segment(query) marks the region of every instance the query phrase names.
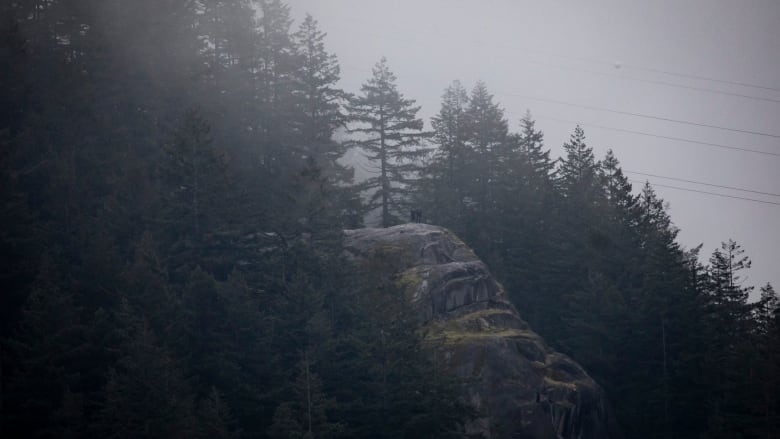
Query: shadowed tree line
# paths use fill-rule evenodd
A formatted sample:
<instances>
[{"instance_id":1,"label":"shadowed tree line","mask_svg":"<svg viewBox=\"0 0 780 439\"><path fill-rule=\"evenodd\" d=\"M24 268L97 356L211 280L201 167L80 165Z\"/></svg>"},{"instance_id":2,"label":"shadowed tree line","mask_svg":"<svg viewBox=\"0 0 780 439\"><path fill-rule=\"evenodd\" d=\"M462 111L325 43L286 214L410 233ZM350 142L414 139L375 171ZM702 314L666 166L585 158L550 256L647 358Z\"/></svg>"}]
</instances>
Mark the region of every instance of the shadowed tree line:
<instances>
[{"instance_id":1,"label":"shadowed tree line","mask_svg":"<svg viewBox=\"0 0 780 439\"><path fill-rule=\"evenodd\" d=\"M435 367L422 351L405 307L380 267L357 274L341 260L340 230L360 226L364 209L352 183L352 170L337 162L347 147L333 140L334 130L346 127L348 95L337 87L340 66L323 45L324 34L310 16L294 27L287 6L278 1L43 1L2 1L2 112L0 130L2 178L2 315L0 437L420 437L460 437L461 425L471 416L447 378L431 379ZM377 313L374 303L392 303Z\"/></svg>"},{"instance_id":2,"label":"shadowed tree line","mask_svg":"<svg viewBox=\"0 0 780 439\"><path fill-rule=\"evenodd\" d=\"M392 278L393 263L381 257L353 270L341 259L341 229L361 226L366 213L375 212L384 227L402 222L411 208L422 209L426 221L449 227L474 248L504 282L525 319L550 342L576 359L605 387L628 437L777 437L779 418L780 325L777 296L768 284L757 303L746 302L750 290L739 278L750 263L737 243L729 240L703 264L696 250L682 250L662 200L647 186L635 197L613 154L598 162L578 127L565 147L567 156L553 162L529 114L515 134L484 83L468 91L456 81L447 90L427 133L413 101L400 94L387 61L381 60L357 96L339 89L339 65L312 16L294 26L288 6L277 0L226 1L4 0L0 3L0 204L0 279L0 434L4 437L463 437L462 426L474 415L458 398L457 383L436 375ZM339 161L350 147L361 147L378 172L366 181L354 183L352 169ZM349 142L333 140L340 129L349 134Z\"/></svg>"},{"instance_id":3,"label":"shadowed tree line","mask_svg":"<svg viewBox=\"0 0 780 439\"><path fill-rule=\"evenodd\" d=\"M597 160L579 125L564 146L565 156L553 161L529 113L520 122L519 133L510 132L502 110L481 82L469 93L457 80L443 93L441 109L432 121L436 149L419 175L415 203L427 207L429 220L452 229L470 245L504 283L514 303L530 325L556 347L574 358L605 388L627 437L637 438L714 437L777 437L780 418L778 389L780 317L777 295L769 283L762 288L759 302L747 303L753 287L744 284L744 271L750 267L750 260L738 243L728 239L703 263L699 258L700 247L686 251L676 241L677 232L662 201L647 183L636 196L611 149L602 160Z\"/></svg>"}]
</instances>

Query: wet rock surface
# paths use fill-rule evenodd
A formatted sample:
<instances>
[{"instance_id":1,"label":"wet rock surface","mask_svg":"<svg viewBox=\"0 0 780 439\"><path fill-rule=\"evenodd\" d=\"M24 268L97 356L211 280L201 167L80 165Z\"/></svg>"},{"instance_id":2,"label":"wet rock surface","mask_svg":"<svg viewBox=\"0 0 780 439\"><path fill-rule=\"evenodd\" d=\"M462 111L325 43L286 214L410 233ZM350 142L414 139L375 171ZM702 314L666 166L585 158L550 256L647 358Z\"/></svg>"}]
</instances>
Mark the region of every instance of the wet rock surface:
<instances>
[{"instance_id":1,"label":"wet rock surface","mask_svg":"<svg viewBox=\"0 0 780 439\"><path fill-rule=\"evenodd\" d=\"M482 416L468 426L469 430L489 438L566 439L608 439L621 437L602 390L576 362L550 348L541 337L532 331L509 302L501 285L493 278L488 269L464 243L448 230L440 227L415 223L380 229L345 230L345 251L350 258L359 259L383 248L394 248L399 256L397 279L417 313L426 344L446 366L464 381L466 397Z\"/></svg>"}]
</instances>

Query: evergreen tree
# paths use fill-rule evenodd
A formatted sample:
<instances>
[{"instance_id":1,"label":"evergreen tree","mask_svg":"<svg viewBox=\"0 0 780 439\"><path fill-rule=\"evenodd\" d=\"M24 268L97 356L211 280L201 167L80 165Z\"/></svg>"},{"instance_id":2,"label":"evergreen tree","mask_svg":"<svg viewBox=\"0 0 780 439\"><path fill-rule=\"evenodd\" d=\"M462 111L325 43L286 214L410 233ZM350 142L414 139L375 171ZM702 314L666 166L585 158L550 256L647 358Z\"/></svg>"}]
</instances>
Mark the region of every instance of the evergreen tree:
<instances>
[{"instance_id":1,"label":"evergreen tree","mask_svg":"<svg viewBox=\"0 0 780 439\"><path fill-rule=\"evenodd\" d=\"M209 231L213 230L218 221L213 216L219 212L219 202L224 200L227 183L224 160L214 149L209 134L210 128L206 121L199 115L197 110L188 110L185 114L180 128L175 133L170 143L165 146L167 158L161 168L162 178L165 184L164 188L166 207L170 212L168 216L174 222L176 231L186 231L186 236L196 240Z\"/></svg>"},{"instance_id":2,"label":"evergreen tree","mask_svg":"<svg viewBox=\"0 0 780 439\"><path fill-rule=\"evenodd\" d=\"M346 152L346 146L333 140L334 130L345 127L347 119L343 109L348 96L344 91L335 86L340 78L340 69L336 56L325 51L324 41L326 34L318 29L317 21L308 14L294 35L300 66L293 73L295 81L293 93L300 118L293 121L300 138L302 155L312 159L323 171L324 175L336 182L351 182L353 171L337 162Z\"/></svg>"},{"instance_id":3,"label":"evergreen tree","mask_svg":"<svg viewBox=\"0 0 780 439\"><path fill-rule=\"evenodd\" d=\"M707 287L709 319L707 328L710 341L705 359L710 386L706 402L708 411L707 426L712 437L725 437L746 430L747 426L755 422L750 410L745 410L753 396L745 386L745 376L750 375L750 371L755 361L751 353L741 341L751 339L751 306L747 301L752 287L742 286L741 271L750 268L751 262L742 249L734 240L722 243L721 248L714 251L710 259L709 280Z\"/></svg>"},{"instance_id":4,"label":"evergreen tree","mask_svg":"<svg viewBox=\"0 0 780 439\"><path fill-rule=\"evenodd\" d=\"M10 435L25 436L32 432L45 436L55 436L66 430L79 430L83 425L84 419L76 401L84 396L80 392L83 386L76 365L79 361L78 352L85 349L86 333L72 296L64 286L63 279L52 259L47 254L41 262L40 269L23 309L20 324L12 340L3 340L2 349L13 360L12 367L3 378L4 382L3 406L3 429Z\"/></svg>"},{"instance_id":5,"label":"evergreen tree","mask_svg":"<svg viewBox=\"0 0 780 439\"><path fill-rule=\"evenodd\" d=\"M620 167L620 163L610 148L601 164L600 171L604 192L612 211L607 213L610 222L614 224L621 224L624 228L634 226L636 221L637 197L632 194L632 186Z\"/></svg>"},{"instance_id":6,"label":"evergreen tree","mask_svg":"<svg viewBox=\"0 0 780 439\"><path fill-rule=\"evenodd\" d=\"M468 152L469 161L467 170L462 177L467 183L466 198L467 212L465 220L465 238L485 262L494 264L501 260L498 256L501 236L497 221L502 213L503 207L497 204L498 192L502 189L499 175L502 162L506 162L508 127L507 122L498 103L493 101L493 95L489 93L485 84L480 81L472 89L465 114Z\"/></svg>"},{"instance_id":7,"label":"evergreen tree","mask_svg":"<svg viewBox=\"0 0 780 439\"><path fill-rule=\"evenodd\" d=\"M768 283L760 289L760 298L755 307L755 319L760 332L766 334L771 331L775 316L780 309L780 298L770 283Z\"/></svg>"},{"instance_id":8,"label":"evergreen tree","mask_svg":"<svg viewBox=\"0 0 780 439\"><path fill-rule=\"evenodd\" d=\"M141 314L147 316L148 322L154 332L162 336L164 341L169 341L174 332L178 330L176 326L181 309L174 288L169 283L167 273L159 256L154 239L150 233L146 232L142 236L135 250L133 260L125 269L121 275L123 290L129 292L126 297L127 306L131 307Z\"/></svg>"},{"instance_id":9,"label":"evergreen tree","mask_svg":"<svg viewBox=\"0 0 780 439\"><path fill-rule=\"evenodd\" d=\"M270 426L269 435L273 438L323 438L338 437L344 430L343 426L337 423L329 422L326 412L335 406L335 400L327 399L323 394L321 381L314 369L308 352L303 351L301 355L301 359L297 366L297 372L293 387L293 400L281 404L274 413L274 423Z\"/></svg>"},{"instance_id":10,"label":"evergreen tree","mask_svg":"<svg viewBox=\"0 0 780 439\"><path fill-rule=\"evenodd\" d=\"M162 227L163 244L169 247L167 264L172 275L182 277L182 270L203 264L213 271L220 265L230 265L229 261L222 260L210 250L214 235L228 224L231 204L230 185L223 156L213 148L209 125L196 110L186 110L180 126L164 149L166 156L160 166L161 188L161 204L157 210L162 213L156 220Z\"/></svg>"},{"instance_id":11,"label":"evergreen tree","mask_svg":"<svg viewBox=\"0 0 780 439\"><path fill-rule=\"evenodd\" d=\"M519 137L519 151L522 157L526 160L528 168L527 178L529 179L529 183L535 182L537 184L532 186L535 190L542 191L547 189L554 170L554 165L550 158L550 150L544 150L544 137L543 133L535 128L535 122L531 114L528 110L520 122L521 124L521 131Z\"/></svg>"},{"instance_id":12,"label":"evergreen tree","mask_svg":"<svg viewBox=\"0 0 780 439\"><path fill-rule=\"evenodd\" d=\"M254 12L251 0L213 0L200 3L201 13L198 28L208 43L204 49L204 57L209 60L209 67L212 84L219 92L226 92L230 89L228 81L233 80L234 68L246 63L250 59L253 47L252 34Z\"/></svg>"},{"instance_id":13,"label":"evergreen tree","mask_svg":"<svg viewBox=\"0 0 780 439\"><path fill-rule=\"evenodd\" d=\"M465 201L468 152L466 147L467 133L466 111L468 103L468 93L457 79L445 89L439 113L430 120L433 130L433 142L436 146L420 180L417 205L426 206L428 220L433 223L445 225L457 233L462 233L465 213Z\"/></svg>"},{"instance_id":14,"label":"evergreen tree","mask_svg":"<svg viewBox=\"0 0 780 439\"><path fill-rule=\"evenodd\" d=\"M751 260L744 254L744 250L733 240L721 243L721 248L714 251L710 260L710 277L711 281L710 292L714 303L723 307L727 317L731 323L738 323L746 318L748 296L753 287L742 287L740 272L751 267Z\"/></svg>"},{"instance_id":15,"label":"evergreen tree","mask_svg":"<svg viewBox=\"0 0 780 439\"><path fill-rule=\"evenodd\" d=\"M293 142L294 132L291 126L295 114L293 92L295 82L294 73L298 66L295 44L290 29L292 22L290 15L290 7L279 0L255 0L258 16L256 22L256 30L259 41L253 67L255 72L257 108L252 109L257 111L259 116L255 126L260 136L261 143L260 168L266 173L269 180L264 183L271 186L285 182L298 160L293 149L288 147Z\"/></svg>"},{"instance_id":16,"label":"evergreen tree","mask_svg":"<svg viewBox=\"0 0 780 439\"><path fill-rule=\"evenodd\" d=\"M194 396L183 375L181 367L171 353L160 342L143 317L136 314L125 301L117 315L123 334L121 357L115 369L110 371L104 393L102 408L93 427L94 433L104 437L192 437L197 431L194 409Z\"/></svg>"},{"instance_id":17,"label":"evergreen tree","mask_svg":"<svg viewBox=\"0 0 780 439\"><path fill-rule=\"evenodd\" d=\"M603 231L605 245L600 248L604 258L603 271L616 283L618 288L626 295L634 294L640 282L636 268L641 258L640 253L636 251L639 241L637 230L640 215L639 200L632 192L632 186L622 171L619 161L610 148L601 164L599 174L604 198L602 208L597 220L598 228ZM663 257L677 261L675 256L678 252L671 242L667 242L669 252Z\"/></svg>"},{"instance_id":18,"label":"evergreen tree","mask_svg":"<svg viewBox=\"0 0 780 439\"><path fill-rule=\"evenodd\" d=\"M350 144L362 148L378 173L362 183L361 187L370 193L367 210L381 209L380 223L383 228L399 223L410 192L409 184L416 177L419 167L413 160L420 158L429 151L418 146L426 135L423 131L423 121L415 116L421 107L414 105L414 101L406 98L397 90L396 77L389 69L386 59L382 58L373 68L373 75L361 88L362 94L352 99L349 105L350 119L358 124L348 131L359 135Z\"/></svg>"},{"instance_id":19,"label":"evergreen tree","mask_svg":"<svg viewBox=\"0 0 780 439\"><path fill-rule=\"evenodd\" d=\"M558 171L558 184L565 197L573 202L584 206L595 202L599 187L598 174L599 165L595 159L592 148L585 143L585 134L583 129L577 126L570 138L563 146L567 156L561 160Z\"/></svg>"},{"instance_id":20,"label":"evergreen tree","mask_svg":"<svg viewBox=\"0 0 780 439\"><path fill-rule=\"evenodd\" d=\"M241 437L240 430L236 427L237 422L228 406L224 400L224 398L216 388L212 388L211 392L208 396L201 400L198 412L200 423L199 429L202 431L202 438L231 439L237 439Z\"/></svg>"},{"instance_id":21,"label":"evergreen tree","mask_svg":"<svg viewBox=\"0 0 780 439\"><path fill-rule=\"evenodd\" d=\"M541 309L555 306L553 302L545 303L554 296L548 284L558 256L553 253L554 220L559 206L554 188L553 171L554 165L549 156L550 151L544 149L543 133L537 130L532 116L528 112L520 122L522 132L509 135L504 160L500 163L496 188L496 201L500 209L491 220L497 223L494 233L500 236L500 262L490 261L499 269L503 263L508 268L502 277L513 300L522 304L522 315L537 328L543 330L546 319L541 318L544 313ZM529 260L544 261L540 264L527 264Z\"/></svg>"},{"instance_id":22,"label":"evergreen tree","mask_svg":"<svg viewBox=\"0 0 780 439\"><path fill-rule=\"evenodd\" d=\"M587 301L586 297L573 302L572 296L588 294L588 284L593 277L602 275L603 249L607 243L605 231L600 227L597 218L603 195L598 177L599 165L595 159L592 148L586 144L584 131L578 125L569 139L563 146L567 156L559 161L556 184L561 196L559 240L560 246L556 249L560 256L554 275L557 281L553 288L554 294L563 294L563 304ZM577 331L562 324L559 328L564 330L561 340L565 340L570 337L574 339L579 338ZM576 310L568 310L570 322L580 313Z\"/></svg>"},{"instance_id":23,"label":"evergreen tree","mask_svg":"<svg viewBox=\"0 0 780 439\"><path fill-rule=\"evenodd\" d=\"M496 174L499 164L502 159L503 150L508 132L507 122L504 118L503 111L497 103L493 102L493 95L489 93L485 84L480 81L472 89L465 114L468 143L473 162L472 189L470 195L475 205L473 209L480 213L478 220L486 220L485 214L495 207L491 205L494 187L497 183Z\"/></svg>"},{"instance_id":24,"label":"evergreen tree","mask_svg":"<svg viewBox=\"0 0 780 439\"><path fill-rule=\"evenodd\" d=\"M776 438L780 427L780 397L775 390L780 386L780 299L772 286L767 283L761 290L761 298L757 305L757 314L756 318L759 335L757 339L757 345L760 356L757 373L752 379L751 385L758 386L757 397L758 403L753 405L756 409L758 430L767 437Z\"/></svg>"},{"instance_id":25,"label":"evergreen tree","mask_svg":"<svg viewBox=\"0 0 780 439\"><path fill-rule=\"evenodd\" d=\"M436 369L427 353L423 350L415 316L406 300L399 300L401 292L394 276L405 256L394 249L378 249L360 269L361 276L350 279L350 293L345 314L338 319L343 322L336 335L329 362L323 365L322 375L331 376L330 383L323 381L338 405L336 411L339 419L343 419L350 437L372 437L385 438L408 437L465 437L461 427L476 415L460 398L454 380L436 376Z\"/></svg>"}]
</instances>

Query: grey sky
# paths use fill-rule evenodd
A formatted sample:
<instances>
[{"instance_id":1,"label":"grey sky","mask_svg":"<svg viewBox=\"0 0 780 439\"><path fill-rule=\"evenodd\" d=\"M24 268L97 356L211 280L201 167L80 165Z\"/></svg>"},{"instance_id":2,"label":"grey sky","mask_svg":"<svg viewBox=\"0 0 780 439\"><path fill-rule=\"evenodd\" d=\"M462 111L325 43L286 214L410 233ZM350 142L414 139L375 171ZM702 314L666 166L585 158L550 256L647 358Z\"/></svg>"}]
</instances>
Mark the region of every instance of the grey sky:
<instances>
[{"instance_id":1,"label":"grey sky","mask_svg":"<svg viewBox=\"0 0 780 439\"><path fill-rule=\"evenodd\" d=\"M385 55L392 70L397 74L400 91L423 106L421 116L427 120L438 111L442 90L456 78L469 89L477 79L483 80L503 108L513 130L528 108L545 134L546 144L557 158L575 125L580 122L599 159L611 147L627 170L780 194L780 156L737 151L604 129L596 125L738 147L780 154L780 138L669 122L600 111L550 102L555 101L650 115L780 136L780 101L780 91L755 88L662 74L652 69L780 88L780 2L776 0L665 0L642 1L610 0L586 1L454 0L289 0L296 22L310 12L327 34L327 48L338 56L342 69L342 87L356 93L378 59ZM681 230L678 241L689 248L704 242L702 257L705 261L722 240L736 239L754 260L746 283L759 286L769 282L780 287L780 206L718 197L656 186L657 192L669 203L672 220ZM780 198L629 174L638 189L645 181L780 203ZM754 99L642 81L657 81L762 98Z\"/></svg>"}]
</instances>

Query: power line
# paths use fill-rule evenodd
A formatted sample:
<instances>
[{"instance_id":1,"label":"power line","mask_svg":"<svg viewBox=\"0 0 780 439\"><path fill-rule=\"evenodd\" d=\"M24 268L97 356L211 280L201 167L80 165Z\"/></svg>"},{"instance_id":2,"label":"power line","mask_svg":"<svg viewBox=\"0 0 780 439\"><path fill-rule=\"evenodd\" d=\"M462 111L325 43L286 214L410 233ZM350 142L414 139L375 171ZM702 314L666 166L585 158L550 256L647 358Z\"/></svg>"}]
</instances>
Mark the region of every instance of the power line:
<instances>
[{"instance_id":1,"label":"power line","mask_svg":"<svg viewBox=\"0 0 780 439\"><path fill-rule=\"evenodd\" d=\"M535 115L535 118L551 120L564 123L580 124L586 126L594 127L609 130L652 137L701 145L721 148L746 152L780 157L780 153L776 153L747 148L733 146L682 138L632 130L617 128L594 124L586 123L583 124L578 122L546 116Z\"/></svg>"},{"instance_id":2,"label":"power line","mask_svg":"<svg viewBox=\"0 0 780 439\"><path fill-rule=\"evenodd\" d=\"M716 126L712 126L691 122L662 118L649 115L644 115L586 106L547 99L537 98L509 93L496 93L522 97L534 100L546 101L555 103L624 114L635 116L655 118L680 123L684 123L722 129L780 138L778 135L745 131ZM780 156L780 154L750 149L673 137L596 125L586 124L591 126L618 131L666 139L686 142L742 151L776 156ZM702 182L653 174L624 170L627 173L697 184L770 196L780 197L780 194L770 193L735 187ZM780 203L769 201L693 189L657 183L651 184L655 186L727 198L780 206ZM577 123L570 121L546 117L550 119L567 123ZM629 181L641 184L646 182L630 178Z\"/></svg>"},{"instance_id":3,"label":"power line","mask_svg":"<svg viewBox=\"0 0 780 439\"><path fill-rule=\"evenodd\" d=\"M560 66L522 59L521 61L555 68L572 70L622 79L700 91L757 100L780 103L780 99L751 95L673 83L662 81L622 76L605 72L595 71L573 67ZM625 64L624 67L672 76L718 83L780 92L779 88L755 84L744 81L729 80L684 73L632 64ZM469 43L474 46L489 46L501 49L507 49L519 52L528 52L546 56L612 66L616 65L614 61L587 57L566 55L525 47L502 44L489 44L481 40L473 40ZM422 33L444 40L450 41L446 36L429 32L420 32L419 28L414 30L393 25L397 29ZM397 39L397 36L388 36L371 32L364 32L368 35L384 39ZM416 38L410 38L416 42L420 41Z\"/></svg>"},{"instance_id":4,"label":"power line","mask_svg":"<svg viewBox=\"0 0 780 439\"><path fill-rule=\"evenodd\" d=\"M780 99L750 95L707 88L674 83L663 81L624 76L618 74L591 70L575 67L571 67L552 64L529 60L519 60L522 62L539 65L552 68L582 72L595 75L599 75L623 80L627 80L679 88L724 95L743 98L763 101L775 103L780 103Z\"/></svg>"},{"instance_id":5,"label":"power line","mask_svg":"<svg viewBox=\"0 0 780 439\"><path fill-rule=\"evenodd\" d=\"M737 132L764 136L776 138L780 138L780 135L739 129L706 124L657 116L622 111L584 105L555 100L499 91L494 94L501 96L511 96L540 101L588 109L648 118L677 123ZM657 138L683 142L739 151L780 157L780 153L776 153L754 149L701 141L632 130L617 128L594 124L582 124L585 125L615 131ZM542 119L547 119L565 123L572 123L576 124L580 122L550 117L536 116ZM344 65L347 69L356 71L367 72L368 70L352 66Z\"/></svg>"},{"instance_id":6,"label":"power line","mask_svg":"<svg viewBox=\"0 0 780 439\"><path fill-rule=\"evenodd\" d=\"M780 153L766 151L711 142L700 141L691 139L664 135L634 130L625 129L590 123L585 123L543 115L534 114L535 119L550 120L563 123L577 124L585 126L638 135L662 139L682 142L736 151L780 157ZM361 69L351 66L342 66L348 69L365 72L368 70ZM507 94L497 91L496 95L500 96ZM507 110L510 114L514 111ZM510 94L513 96L519 96L515 94Z\"/></svg>"},{"instance_id":7,"label":"power line","mask_svg":"<svg viewBox=\"0 0 780 439\"><path fill-rule=\"evenodd\" d=\"M660 116L617 110L562 101L508 92L499 91L494 93L499 95L519 97L527 99L592 110L632 116L682 124L709 128L741 133L755 135L780 139L780 135L776 134L720 126L670 118ZM772 155L777 155L771 153L743 148L729 147L724 145L712 144L705 142L690 141L694 143L708 144L711 146L725 147L731 149L738 149L751 152L762 153ZM352 70L363 70L353 67L346 67ZM673 140L681 140L683 139L669 138ZM647 133L641 133L647 135L654 135Z\"/></svg>"},{"instance_id":8,"label":"power line","mask_svg":"<svg viewBox=\"0 0 780 439\"><path fill-rule=\"evenodd\" d=\"M725 84L735 85L760 89L769 90L780 92L780 88L761 85L746 82L731 80L721 79L697 75L676 72L654 68L635 65L627 65L627 67L638 70L642 70L674 76L692 79L695 79L713 82Z\"/></svg>"},{"instance_id":9,"label":"power line","mask_svg":"<svg viewBox=\"0 0 780 439\"><path fill-rule=\"evenodd\" d=\"M704 191L693 189L661 184L657 183L651 183L652 187L653 186L668 188L697 193L710 195L727 198L737 199L747 201L780 206L780 203L776 202L755 199L730 195L723 194L712 192ZM629 179L630 181L641 184L645 183L644 181L632 179Z\"/></svg>"},{"instance_id":10,"label":"power line","mask_svg":"<svg viewBox=\"0 0 780 439\"><path fill-rule=\"evenodd\" d=\"M514 96L537 101L546 102L586 109L626 115L682 124L710 128L727 131L743 133L780 139L780 135L742 129L725 127L695 122L691 121L681 120L652 115L617 110L567 102L513 93L502 93L502 94Z\"/></svg>"},{"instance_id":11,"label":"power line","mask_svg":"<svg viewBox=\"0 0 780 439\"><path fill-rule=\"evenodd\" d=\"M631 174L635 174L645 176L673 180L683 182L696 184L720 188L752 193L776 197L780 197L780 194L765 192L758 191L754 190L735 187L731 186L721 185L692 180L685 179L674 177L665 176L647 173L625 170L624 168L623 172Z\"/></svg>"},{"instance_id":12,"label":"power line","mask_svg":"<svg viewBox=\"0 0 780 439\"><path fill-rule=\"evenodd\" d=\"M741 81L710 77L706 76L679 72L633 64L622 64L622 67L679 77L683 78L692 79L759 89L780 92L780 88L752 83L745 81ZM589 57L567 55L546 51L542 51L532 48L502 44L492 46L497 47L501 47L518 51L530 52L547 56L604 65L615 66L617 62L609 60ZM480 40L474 40L482 45L487 45ZM712 90L715 93L720 91Z\"/></svg>"}]
</instances>

